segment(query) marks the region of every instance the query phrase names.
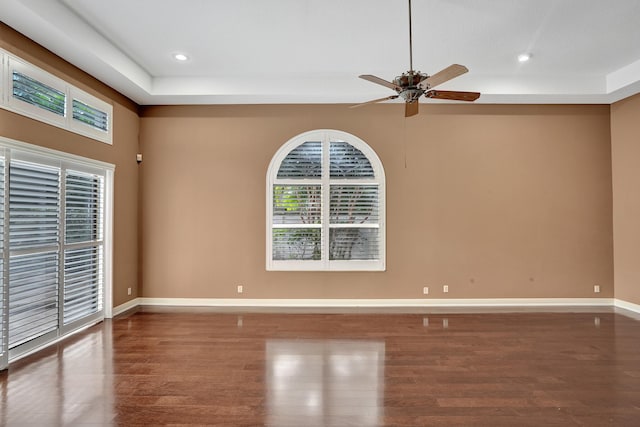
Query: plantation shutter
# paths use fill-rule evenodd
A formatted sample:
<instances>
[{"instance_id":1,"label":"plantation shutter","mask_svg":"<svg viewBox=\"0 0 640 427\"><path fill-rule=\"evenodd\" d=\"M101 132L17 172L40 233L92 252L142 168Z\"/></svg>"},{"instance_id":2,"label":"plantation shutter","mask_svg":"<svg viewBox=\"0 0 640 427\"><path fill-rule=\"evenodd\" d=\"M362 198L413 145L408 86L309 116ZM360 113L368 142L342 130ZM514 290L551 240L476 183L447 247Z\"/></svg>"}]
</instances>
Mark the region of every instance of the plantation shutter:
<instances>
[{"instance_id":1,"label":"plantation shutter","mask_svg":"<svg viewBox=\"0 0 640 427\"><path fill-rule=\"evenodd\" d=\"M331 141L330 146L330 178L346 178L348 179L375 178L373 168L370 161L359 149L344 141Z\"/></svg>"},{"instance_id":2,"label":"plantation shutter","mask_svg":"<svg viewBox=\"0 0 640 427\"><path fill-rule=\"evenodd\" d=\"M330 233L329 237L330 259L335 260L377 260L379 256L378 220L378 187L374 185L331 185L330 192Z\"/></svg>"},{"instance_id":3,"label":"plantation shutter","mask_svg":"<svg viewBox=\"0 0 640 427\"><path fill-rule=\"evenodd\" d=\"M384 237L381 229L384 219L384 211L382 207L384 178L382 168L374 153L363 142L358 146L334 135L349 135L336 131L310 132L287 144L288 151L275 156L279 159L275 171L270 165L269 214L271 228L268 243L271 257L268 261L268 269L369 270L384 270ZM374 167L369 156L378 161Z\"/></svg>"},{"instance_id":4,"label":"plantation shutter","mask_svg":"<svg viewBox=\"0 0 640 427\"><path fill-rule=\"evenodd\" d=\"M102 263L103 221L102 215L103 185L103 177L74 171L66 171L65 178L65 239L64 262L64 313L63 320L65 325L100 311L102 307L102 287L103 267Z\"/></svg>"},{"instance_id":5,"label":"plantation shutter","mask_svg":"<svg viewBox=\"0 0 640 427\"><path fill-rule=\"evenodd\" d=\"M322 176L322 141L306 141L288 154L283 161L277 173L278 182L273 185L273 204L272 257L277 260L317 261L321 259L322 251L322 188L320 180Z\"/></svg>"},{"instance_id":6,"label":"plantation shutter","mask_svg":"<svg viewBox=\"0 0 640 427\"><path fill-rule=\"evenodd\" d=\"M58 284L60 208L59 204L60 182L60 172L59 168L12 160L10 166L9 201L9 235L10 239L9 292L9 349L57 329L58 323Z\"/></svg>"},{"instance_id":7,"label":"plantation shutter","mask_svg":"<svg viewBox=\"0 0 640 427\"><path fill-rule=\"evenodd\" d=\"M75 121L82 123L95 129L106 132L109 130L109 114L106 112L75 99L73 99L72 106L72 116Z\"/></svg>"},{"instance_id":8,"label":"plantation shutter","mask_svg":"<svg viewBox=\"0 0 640 427\"><path fill-rule=\"evenodd\" d=\"M104 237L111 234L105 220L110 200L104 187L112 188L111 166L86 159L76 159L72 156L58 156L40 148L32 149L29 145L23 149L15 148L16 142L5 145L0 137L0 370L4 369L11 359L27 353L75 330L103 319L105 312L103 287L108 284L110 241Z\"/></svg>"},{"instance_id":9,"label":"plantation shutter","mask_svg":"<svg viewBox=\"0 0 640 427\"><path fill-rule=\"evenodd\" d=\"M7 343L8 338L7 311L5 306L8 301L5 296L6 286L5 277L5 265L4 261L5 253L4 227L5 213L5 160L4 156L0 158L0 370L4 368L8 363L8 348Z\"/></svg>"},{"instance_id":10,"label":"plantation shutter","mask_svg":"<svg viewBox=\"0 0 640 427\"><path fill-rule=\"evenodd\" d=\"M344 141L330 141L330 175L331 179L329 195L330 207L329 256L330 260L375 260L379 258L379 241L378 234L379 226L378 185L374 182L369 182L375 179L373 168L370 161L359 149Z\"/></svg>"},{"instance_id":11,"label":"plantation shutter","mask_svg":"<svg viewBox=\"0 0 640 427\"><path fill-rule=\"evenodd\" d=\"M285 158L281 164L277 174L277 178L282 179L306 179L321 178L322 174L322 141L308 141L293 149Z\"/></svg>"},{"instance_id":12,"label":"plantation shutter","mask_svg":"<svg viewBox=\"0 0 640 427\"><path fill-rule=\"evenodd\" d=\"M65 113L65 106L66 98L65 93L25 74L19 72L14 70L12 74L12 94L14 98L45 110L56 115L64 117Z\"/></svg>"}]
</instances>

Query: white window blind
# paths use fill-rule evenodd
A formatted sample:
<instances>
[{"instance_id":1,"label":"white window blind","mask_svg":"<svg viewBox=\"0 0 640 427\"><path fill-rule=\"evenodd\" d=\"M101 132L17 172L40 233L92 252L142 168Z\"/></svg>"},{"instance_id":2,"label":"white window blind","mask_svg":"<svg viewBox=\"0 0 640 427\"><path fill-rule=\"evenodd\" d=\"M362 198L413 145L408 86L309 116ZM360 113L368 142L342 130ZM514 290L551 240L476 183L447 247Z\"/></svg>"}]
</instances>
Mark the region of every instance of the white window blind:
<instances>
[{"instance_id":1,"label":"white window blind","mask_svg":"<svg viewBox=\"0 0 640 427\"><path fill-rule=\"evenodd\" d=\"M330 149L330 174L331 178L374 178L375 176L370 160L359 149L345 141L332 141L329 145Z\"/></svg>"},{"instance_id":2,"label":"white window blind","mask_svg":"<svg viewBox=\"0 0 640 427\"><path fill-rule=\"evenodd\" d=\"M10 162L9 181L9 239L11 252L9 270L9 349L53 331L58 327L58 287L60 200L60 168L15 160Z\"/></svg>"},{"instance_id":3,"label":"white window blind","mask_svg":"<svg viewBox=\"0 0 640 427\"><path fill-rule=\"evenodd\" d=\"M321 238L322 206L321 200L322 194L320 185L273 185L273 192L273 259L278 260L317 260L321 259ZM278 229L275 225L281 225Z\"/></svg>"},{"instance_id":4,"label":"white window blind","mask_svg":"<svg viewBox=\"0 0 640 427\"><path fill-rule=\"evenodd\" d=\"M331 260L374 260L379 259L379 202L378 197L379 189L377 185L330 185L330 219L329 252Z\"/></svg>"},{"instance_id":5,"label":"white window blind","mask_svg":"<svg viewBox=\"0 0 640 427\"><path fill-rule=\"evenodd\" d=\"M103 275L102 262L102 249L100 245L91 247L65 250L64 281L64 324L66 325L79 319L90 315L102 310L102 279Z\"/></svg>"},{"instance_id":6,"label":"white window blind","mask_svg":"<svg viewBox=\"0 0 640 427\"><path fill-rule=\"evenodd\" d=\"M65 243L92 242L96 242L102 240L103 228L102 214L103 206L102 202L103 198L103 177L72 171L67 171L65 178L65 223L66 227Z\"/></svg>"},{"instance_id":7,"label":"white window blind","mask_svg":"<svg viewBox=\"0 0 640 427\"><path fill-rule=\"evenodd\" d=\"M1 156L0 159L0 368L7 364L8 358L7 346L8 332L7 324L8 318L5 314L5 292L6 288L5 277L5 264L4 260L5 256L4 219L5 221L5 165L4 150L0 149Z\"/></svg>"},{"instance_id":8,"label":"white window blind","mask_svg":"<svg viewBox=\"0 0 640 427\"><path fill-rule=\"evenodd\" d=\"M103 177L69 170L65 173L65 241L68 246L64 252L64 325L102 310L103 266L102 260L103 218Z\"/></svg>"},{"instance_id":9,"label":"white window blind","mask_svg":"<svg viewBox=\"0 0 640 427\"><path fill-rule=\"evenodd\" d=\"M9 312L9 349L13 348L27 341L35 339L49 332L55 331L58 326L58 252L42 252L33 254L12 256L10 261Z\"/></svg>"},{"instance_id":10,"label":"white window blind","mask_svg":"<svg viewBox=\"0 0 640 427\"><path fill-rule=\"evenodd\" d=\"M69 96L71 106L69 116L71 117L70 124L70 130L104 142L111 143L112 138L113 126L112 114L113 110L112 106L89 94L71 86Z\"/></svg>"},{"instance_id":11,"label":"white window blind","mask_svg":"<svg viewBox=\"0 0 640 427\"><path fill-rule=\"evenodd\" d=\"M27 75L14 70L12 74L12 96L22 101L50 112L57 115L65 117L65 110L66 96L64 92L56 89L33 78Z\"/></svg>"},{"instance_id":12,"label":"white window blind","mask_svg":"<svg viewBox=\"0 0 640 427\"><path fill-rule=\"evenodd\" d=\"M292 139L281 148L272 160L268 174L268 201L267 270L385 270L384 237L384 171L378 158L368 145L356 137L343 132L326 130L309 132Z\"/></svg>"},{"instance_id":13,"label":"white window blind","mask_svg":"<svg viewBox=\"0 0 640 427\"><path fill-rule=\"evenodd\" d=\"M106 132L109 130L109 114L106 112L80 101L81 100L73 99L72 105L73 119L92 128Z\"/></svg>"},{"instance_id":14,"label":"white window blind","mask_svg":"<svg viewBox=\"0 0 640 427\"><path fill-rule=\"evenodd\" d=\"M59 243L60 197L60 169L15 160L11 163L10 172L10 247L12 251L19 249L30 250L43 247L54 247Z\"/></svg>"},{"instance_id":15,"label":"white window blind","mask_svg":"<svg viewBox=\"0 0 640 427\"><path fill-rule=\"evenodd\" d=\"M304 179L321 178L322 174L322 141L306 141L289 152L278 169L277 176L280 180L288 178L295 179Z\"/></svg>"}]
</instances>

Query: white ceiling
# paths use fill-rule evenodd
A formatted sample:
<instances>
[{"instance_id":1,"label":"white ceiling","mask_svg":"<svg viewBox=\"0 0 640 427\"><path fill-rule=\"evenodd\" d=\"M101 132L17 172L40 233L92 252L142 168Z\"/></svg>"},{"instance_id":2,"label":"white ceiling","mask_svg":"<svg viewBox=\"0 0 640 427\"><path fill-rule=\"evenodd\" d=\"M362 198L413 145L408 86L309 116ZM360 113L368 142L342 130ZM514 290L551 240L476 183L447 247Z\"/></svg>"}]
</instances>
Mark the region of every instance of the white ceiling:
<instances>
[{"instance_id":1,"label":"white ceiling","mask_svg":"<svg viewBox=\"0 0 640 427\"><path fill-rule=\"evenodd\" d=\"M2 21L141 104L357 103L394 94L390 89L356 78L361 74L374 74L389 81L409 68L407 0L7 0L0 0L0 15ZM431 74L455 62L468 66L470 72L442 85L441 89L483 92L478 102L493 103L611 103L640 91L640 0L413 0L413 68ZM521 65L515 57L522 52L532 53L532 60ZM189 60L180 64L171 57L176 51L189 55Z\"/></svg>"}]
</instances>

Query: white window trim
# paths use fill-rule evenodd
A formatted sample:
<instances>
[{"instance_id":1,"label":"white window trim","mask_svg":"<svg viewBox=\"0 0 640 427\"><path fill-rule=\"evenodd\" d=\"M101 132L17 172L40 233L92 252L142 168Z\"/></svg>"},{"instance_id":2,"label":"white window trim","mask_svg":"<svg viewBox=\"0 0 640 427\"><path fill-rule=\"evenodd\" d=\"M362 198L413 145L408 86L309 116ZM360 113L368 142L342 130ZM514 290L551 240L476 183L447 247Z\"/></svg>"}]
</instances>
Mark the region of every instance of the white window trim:
<instances>
[{"instance_id":1,"label":"white window trim","mask_svg":"<svg viewBox=\"0 0 640 427\"><path fill-rule=\"evenodd\" d=\"M87 137L108 144L113 144L113 106L46 71L0 48L0 55L2 66L0 74L0 107L25 116ZM38 107L13 97L12 78L14 70L33 78L44 84L56 89L65 94L65 112L64 117ZM92 127L73 118L73 103L74 99L107 113L108 119L107 132Z\"/></svg>"},{"instance_id":2,"label":"white window trim","mask_svg":"<svg viewBox=\"0 0 640 427\"><path fill-rule=\"evenodd\" d=\"M12 87L13 80L12 77L14 71L28 76L65 94L64 82L46 72L16 58L9 56L7 60L8 64L8 73L6 76L7 86L6 93L7 97L6 102L8 109L21 114L58 127L64 127L66 123L66 117L54 113L33 105L14 97Z\"/></svg>"},{"instance_id":3,"label":"white window trim","mask_svg":"<svg viewBox=\"0 0 640 427\"><path fill-rule=\"evenodd\" d=\"M75 87L71 87L68 102L69 106L68 108L69 114L70 130L74 132L112 145L113 127L113 107L101 100ZM108 122L107 131L100 130L78 120L73 119L73 100L77 100L83 103L106 113Z\"/></svg>"},{"instance_id":4,"label":"white window trim","mask_svg":"<svg viewBox=\"0 0 640 427\"><path fill-rule=\"evenodd\" d=\"M386 271L386 180L383 165L375 151L363 140L349 133L337 130L326 129L305 132L292 138L280 147L272 159L267 170L266 191L266 271ZM343 140L360 150L369 160L374 172L375 180L337 179L331 179L328 172L322 174L322 179L312 179L278 180L281 184L291 183L297 185L321 185L324 190L330 188L330 183L362 184L375 182L379 188L378 200L379 204L379 221L377 226L380 230L379 239L379 260L329 260L328 251L328 245L323 245L323 251L322 260L295 260L285 261L272 259L273 197L273 186L276 180L277 173L282 162L291 151L303 143L309 141L322 141L323 145L328 144L330 140ZM327 220L322 222L323 236L328 236L330 225ZM323 198L323 219L329 217L329 203L325 203ZM329 156L323 156L323 171L329 171ZM341 225L335 224L330 227L340 227ZM377 227L371 223L368 227Z\"/></svg>"}]
</instances>

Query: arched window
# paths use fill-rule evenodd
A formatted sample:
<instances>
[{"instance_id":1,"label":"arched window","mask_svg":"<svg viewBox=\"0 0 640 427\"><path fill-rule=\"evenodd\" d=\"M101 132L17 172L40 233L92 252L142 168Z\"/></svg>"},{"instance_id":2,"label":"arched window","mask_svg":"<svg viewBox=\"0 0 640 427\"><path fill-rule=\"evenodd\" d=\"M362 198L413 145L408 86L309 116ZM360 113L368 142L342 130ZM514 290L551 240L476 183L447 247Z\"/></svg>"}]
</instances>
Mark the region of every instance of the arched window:
<instances>
[{"instance_id":1,"label":"arched window","mask_svg":"<svg viewBox=\"0 0 640 427\"><path fill-rule=\"evenodd\" d=\"M365 142L351 134L334 130L317 130L304 133L293 138L283 145L270 162L267 177L267 270L341 270L380 271L385 269L385 180L383 167L377 155Z\"/></svg>"}]
</instances>

